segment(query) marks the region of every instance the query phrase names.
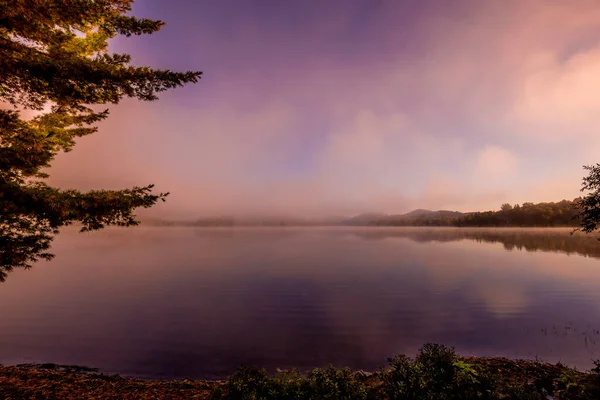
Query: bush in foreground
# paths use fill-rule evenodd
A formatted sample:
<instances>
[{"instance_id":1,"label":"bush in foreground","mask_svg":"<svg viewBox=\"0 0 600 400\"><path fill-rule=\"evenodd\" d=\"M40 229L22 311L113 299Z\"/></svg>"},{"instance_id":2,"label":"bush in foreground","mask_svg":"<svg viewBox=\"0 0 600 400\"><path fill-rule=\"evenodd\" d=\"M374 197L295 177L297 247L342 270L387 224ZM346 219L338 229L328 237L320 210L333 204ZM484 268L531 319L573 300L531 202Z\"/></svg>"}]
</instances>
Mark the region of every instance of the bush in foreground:
<instances>
[{"instance_id":1,"label":"bush in foreground","mask_svg":"<svg viewBox=\"0 0 600 400\"><path fill-rule=\"evenodd\" d=\"M480 399L501 400L596 400L600 399L600 362L591 372L583 373L563 365L521 360L511 360L503 358L461 358L450 348L433 344L425 344L414 358L401 355L391 358L387 367L373 374L354 373L348 369L316 369L304 375L295 370L269 375L264 369L242 368L227 381L194 381L190 380L148 381L98 373L90 369L49 364L0 367L0 399L37 399L52 400L87 399L149 399L276 400L329 400L447 400Z\"/></svg>"},{"instance_id":2,"label":"bush in foreground","mask_svg":"<svg viewBox=\"0 0 600 400\"><path fill-rule=\"evenodd\" d=\"M223 392L217 391L213 394L213 399L230 399L243 400L266 399L285 399L293 400L297 399L350 400L366 400L368 390L358 374L354 374L348 369L337 369L330 367L326 369L316 369L303 376L295 370L281 372L274 376L269 376L266 370L253 368L240 368L236 374L229 380Z\"/></svg>"},{"instance_id":3,"label":"bush in foreground","mask_svg":"<svg viewBox=\"0 0 600 400\"><path fill-rule=\"evenodd\" d=\"M304 376L295 371L287 371L271 376L263 369L241 368L224 386L213 394L214 400L248 400L271 399L293 400L309 399L370 400L468 400L472 399L545 400L549 398L572 400L600 400L600 366L588 375L560 365L544 364L539 362L476 358L465 359L458 357L453 349L438 344L425 344L414 358L403 355L399 355L389 359L389 366L372 375L353 373L347 369L316 369Z\"/></svg>"}]
</instances>

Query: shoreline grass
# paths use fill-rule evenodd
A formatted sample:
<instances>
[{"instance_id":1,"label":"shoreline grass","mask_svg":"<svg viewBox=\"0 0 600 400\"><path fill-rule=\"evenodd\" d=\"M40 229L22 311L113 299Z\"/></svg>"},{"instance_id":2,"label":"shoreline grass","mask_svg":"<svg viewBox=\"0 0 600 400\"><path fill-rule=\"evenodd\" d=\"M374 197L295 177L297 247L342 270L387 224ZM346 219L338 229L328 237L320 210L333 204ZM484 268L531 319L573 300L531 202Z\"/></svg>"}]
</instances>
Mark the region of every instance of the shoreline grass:
<instances>
[{"instance_id":1,"label":"shoreline grass","mask_svg":"<svg viewBox=\"0 0 600 400\"><path fill-rule=\"evenodd\" d=\"M387 366L376 372L368 373L334 368L316 369L304 374L291 370L270 375L263 369L243 367L226 380L188 380L154 381L104 374L92 368L51 364L6 366L0 366L0 400L27 399L206 399L216 400L293 399L399 400L436 399L512 399L534 400L543 399L600 400L600 363L592 371L582 372L567 366L536 361L481 357L459 357L452 348L426 343L415 358L399 355L389 359Z\"/></svg>"}]
</instances>

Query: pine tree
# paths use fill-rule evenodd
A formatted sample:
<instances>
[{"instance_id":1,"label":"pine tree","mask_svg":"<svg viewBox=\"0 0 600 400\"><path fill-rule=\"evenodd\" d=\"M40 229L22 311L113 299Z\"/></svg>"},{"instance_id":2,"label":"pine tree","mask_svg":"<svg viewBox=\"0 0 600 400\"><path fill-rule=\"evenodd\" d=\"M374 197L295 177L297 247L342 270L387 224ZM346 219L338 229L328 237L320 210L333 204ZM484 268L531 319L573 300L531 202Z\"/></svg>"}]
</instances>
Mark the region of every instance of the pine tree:
<instances>
[{"instance_id":1,"label":"pine tree","mask_svg":"<svg viewBox=\"0 0 600 400\"><path fill-rule=\"evenodd\" d=\"M117 104L124 96L149 101L156 100L159 92L198 81L201 72L175 72L131 65L131 55L109 53L107 40L119 35L129 36L154 33L163 26L164 22L128 16L133 0L0 0L0 102L10 106L0 112L0 282L14 267L28 267L37 260L54 257L48 252L52 240L60 227L77 222L82 224L82 231L99 229L109 225L127 226L139 224L133 211L140 207L150 207L169 193L153 193L151 185L121 190L97 190L86 192L59 189L44 183L47 176L43 171L59 151L69 151L74 147L76 138L92 134L98 131L94 124L108 117L108 110L98 111L98 105ZM39 115L31 119L22 118L20 110L37 110Z\"/></svg>"}]
</instances>

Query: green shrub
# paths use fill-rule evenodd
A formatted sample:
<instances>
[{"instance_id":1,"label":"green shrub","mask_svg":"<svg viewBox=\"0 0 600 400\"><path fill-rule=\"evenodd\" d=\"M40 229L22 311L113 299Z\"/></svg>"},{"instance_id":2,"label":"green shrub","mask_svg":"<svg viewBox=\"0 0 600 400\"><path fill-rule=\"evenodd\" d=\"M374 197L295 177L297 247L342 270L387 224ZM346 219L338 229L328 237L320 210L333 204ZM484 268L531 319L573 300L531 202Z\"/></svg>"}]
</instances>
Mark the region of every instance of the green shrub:
<instances>
[{"instance_id":1,"label":"green shrub","mask_svg":"<svg viewBox=\"0 0 600 400\"><path fill-rule=\"evenodd\" d=\"M556 399L563 400L596 400L600 399L600 361L594 361L595 367L592 369L590 374L582 376L574 371L566 369L556 381L555 379L555 388L554 392Z\"/></svg>"},{"instance_id":2,"label":"green shrub","mask_svg":"<svg viewBox=\"0 0 600 400\"><path fill-rule=\"evenodd\" d=\"M600 363L588 374L558 365L499 359L480 358L467 360L459 358L453 349L438 344L425 344L414 358L398 355L389 359L389 366L370 377L354 373L349 369L336 369L332 367L314 370L304 375L295 370L286 371L270 376L264 369L240 368L223 387L213 393L213 399L220 400L422 400L546 400L550 394L557 400L600 400Z\"/></svg>"},{"instance_id":3,"label":"green shrub","mask_svg":"<svg viewBox=\"0 0 600 400\"><path fill-rule=\"evenodd\" d=\"M468 363L458 357L453 349L437 344L425 344L414 359L403 355L397 356L388 360L391 368L381 370L384 394L391 400L435 400L512 399L535 400L546 398L533 387L524 386L508 387L502 388L502 385L479 367Z\"/></svg>"},{"instance_id":4,"label":"green shrub","mask_svg":"<svg viewBox=\"0 0 600 400\"><path fill-rule=\"evenodd\" d=\"M303 376L294 370L281 372L271 378L264 369L246 368L240 368L230 379L223 390L213 395L213 399L232 400L302 400L306 399L333 400L367 400L367 390L356 374L347 368L338 370L332 367L325 369L316 369Z\"/></svg>"},{"instance_id":5,"label":"green shrub","mask_svg":"<svg viewBox=\"0 0 600 400\"><path fill-rule=\"evenodd\" d=\"M459 359L454 350L441 345L433 344L425 344L414 359L401 355L388 359L391 370L383 370L381 374L385 393L392 400L422 400L429 399L434 400L457 399L486 399L491 390L491 386L486 378L481 381L482 375L478 368Z\"/></svg>"}]
</instances>

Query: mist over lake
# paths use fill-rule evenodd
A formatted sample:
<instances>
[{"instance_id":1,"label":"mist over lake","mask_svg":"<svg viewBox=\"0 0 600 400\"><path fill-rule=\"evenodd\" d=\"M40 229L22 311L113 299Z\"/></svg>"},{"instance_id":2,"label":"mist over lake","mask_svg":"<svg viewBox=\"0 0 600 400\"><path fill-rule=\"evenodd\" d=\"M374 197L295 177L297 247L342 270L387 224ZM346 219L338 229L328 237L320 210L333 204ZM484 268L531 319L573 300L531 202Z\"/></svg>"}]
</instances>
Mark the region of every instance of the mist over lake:
<instances>
[{"instance_id":1,"label":"mist over lake","mask_svg":"<svg viewBox=\"0 0 600 400\"><path fill-rule=\"evenodd\" d=\"M242 363L270 369L292 367L303 369L332 365L372 371L386 362L386 357L399 353L413 354L425 341L454 346L462 355L500 356L558 361L587 370L600 355L600 244L594 235L570 235L567 229L365 228L226 228L142 227L134 229L112 229L84 235L67 228L57 238L53 249L58 257L51 263L37 263L32 270L16 270L0 288L0 302L4 305L0 322L0 364L49 362L93 366L103 371L150 378L190 377L205 378L228 376Z\"/></svg>"}]
</instances>

